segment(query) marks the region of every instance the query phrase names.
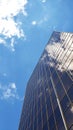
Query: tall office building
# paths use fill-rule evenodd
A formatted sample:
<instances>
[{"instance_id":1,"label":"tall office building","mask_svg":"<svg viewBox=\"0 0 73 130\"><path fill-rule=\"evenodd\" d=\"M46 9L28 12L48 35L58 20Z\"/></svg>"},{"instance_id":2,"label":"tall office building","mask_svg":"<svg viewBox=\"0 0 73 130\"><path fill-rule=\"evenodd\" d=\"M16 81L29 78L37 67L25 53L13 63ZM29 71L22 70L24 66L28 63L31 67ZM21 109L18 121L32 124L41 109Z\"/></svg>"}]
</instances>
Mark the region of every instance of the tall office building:
<instances>
[{"instance_id":1,"label":"tall office building","mask_svg":"<svg viewBox=\"0 0 73 130\"><path fill-rule=\"evenodd\" d=\"M27 85L26 90L23 107L20 121L19 130L73 130L73 34L71 33L67 33L53 32L53 33L48 43L45 48L43 53L39 60L39 61L31 76Z\"/></svg>"}]
</instances>

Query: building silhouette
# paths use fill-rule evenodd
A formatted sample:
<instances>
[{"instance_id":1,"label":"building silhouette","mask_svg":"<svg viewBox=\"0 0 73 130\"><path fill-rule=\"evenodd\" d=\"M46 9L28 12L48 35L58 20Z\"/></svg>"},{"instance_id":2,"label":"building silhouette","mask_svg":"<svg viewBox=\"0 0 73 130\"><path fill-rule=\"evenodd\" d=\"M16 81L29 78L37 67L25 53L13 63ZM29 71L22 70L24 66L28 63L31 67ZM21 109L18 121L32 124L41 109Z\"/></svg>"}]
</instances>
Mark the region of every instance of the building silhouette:
<instances>
[{"instance_id":1,"label":"building silhouette","mask_svg":"<svg viewBox=\"0 0 73 130\"><path fill-rule=\"evenodd\" d=\"M21 117L19 126L19 130L73 130L73 34L71 33L57 32L53 32L53 33L40 58L28 82L26 89Z\"/></svg>"}]
</instances>

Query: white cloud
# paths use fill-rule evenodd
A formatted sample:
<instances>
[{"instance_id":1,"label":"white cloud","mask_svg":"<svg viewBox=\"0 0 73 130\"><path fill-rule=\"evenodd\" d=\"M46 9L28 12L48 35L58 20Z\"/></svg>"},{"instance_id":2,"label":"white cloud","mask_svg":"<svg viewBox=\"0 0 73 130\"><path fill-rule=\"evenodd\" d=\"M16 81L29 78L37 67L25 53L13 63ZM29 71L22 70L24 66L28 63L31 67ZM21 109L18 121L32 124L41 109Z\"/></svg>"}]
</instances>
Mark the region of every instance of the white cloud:
<instances>
[{"instance_id":1,"label":"white cloud","mask_svg":"<svg viewBox=\"0 0 73 130\"><path fill-rule=\"evenodd\" d=\"M20 11L25 15L27 15L26 10L25 12L24 7L27 3L27 0L0 0L0 17L3 18L16 16Z\"/></svg>"},{"instance_id":2,"label":"white cloud","mask_svg":"<svg viewBox=\"0 0 73 130\"><path fill-rule=\"evenodd\" d=\"M21 101L23 99L19 97L17 90L16 84L14 83L8 83L10 84L3 86L4 85L0 84L0 100L20 100Z\"/></svg>"},{"instance_id":3,"label":"white cloud","mask_svg":"<svg viewBox=\"0 0 73 130\"><path fill-rule=\"evenodd\" d=\"M36 21L32 21L32 25L36 25L38 23Z\"/></svg>"},{"instance_id":4,"label":"white cloud","mask_svg":"<svg viewBox=\"0 0 73 130\"><path fill-rule=\"evenodd\" d=\"M26 10L25 12L25 7L27 3L27 0L0 0L0 34L4 36L4 40L3 37L1 41L0 39L0 43L4 43L3 44L5 43L5 39L14 37L15 36L19 37L17 38L25 37L25 35L23 29L21 27L22 21L20 25L20 22L15 22L14 17L15 16L17 16L20 12L23 13L24 16L28 15L27 14Z\"/></svg>"},{"instance_id":5,"label":"white cloud","mask_svg":"<svg viewBox=\"0 0 73 130\"><path fill-rule=\"evenodd\" d=\"M44 18L40 18L39 20L35 21L37 20L34 20L30 23L33 25L35 25L42 26L43 24L44 23L48 21L49 17L46 15L44 16L42 17Z\"/></svg>"},{"instance_id":6,"label":"white cloud","mask_svg":"<svg viewBox=\"0 0 73 130\"><path fill-rule=\"evenodd\" d=\"M4 19L0 19L0 34L4 35L6 37L11 38L13 36L17 36L19 38L24 36L22 29L19 29L19 24L15 22L12 18L8 18L8 20Z\"/></svg>"},{"instance_id":7,"label":"white cloud","mask_svg":"<svg viewBox=\"0 0 73 130\"><path fill-rule=\"evenodd\" d=\"M10 86L12 89L16 89L16 87L15 83L11 83Z\"/></svg>"},{"instance_id":8,"label":"white cloud","mask_svg":"<svg viewBox=\"0 0 73 130\"><path fill-rule=\"evenodd\" d=\"M0 44L4 44L5 46L6 43L4 39L0 38Z\"/></svg>"},{"instance_id":9,"label":"white cloud","mask_svg":"<svg viewBox=\"0 0 73 130\"><path fill-rule=\"evenodd\" d=\"M14 46L14 38L11 39L11 45L10 43L12 51L15 51Z\"/></svg>"}]
</instances>

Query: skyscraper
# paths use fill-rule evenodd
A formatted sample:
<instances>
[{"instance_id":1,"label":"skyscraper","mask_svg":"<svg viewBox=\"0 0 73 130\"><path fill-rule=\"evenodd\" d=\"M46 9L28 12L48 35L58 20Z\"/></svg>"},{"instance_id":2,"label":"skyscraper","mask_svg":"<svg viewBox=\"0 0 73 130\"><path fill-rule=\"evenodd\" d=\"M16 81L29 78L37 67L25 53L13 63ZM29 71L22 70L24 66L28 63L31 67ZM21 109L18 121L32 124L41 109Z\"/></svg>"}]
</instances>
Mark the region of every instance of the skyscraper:
<instances>
[{"instance_id":1,"label":"skyscraper","mask_svg":"<svg viewBox=\"0 0 73 130\"><path fill-rule=\"evenodd\" d=\"M73 130L73 34L71 33L67 33L61 32L63 33L57 32L53 32L53 33L40 58L29 80L27 85L26 90L23 107L21 117L19 126L19 130Z\"/></svg>"}]
</instances>

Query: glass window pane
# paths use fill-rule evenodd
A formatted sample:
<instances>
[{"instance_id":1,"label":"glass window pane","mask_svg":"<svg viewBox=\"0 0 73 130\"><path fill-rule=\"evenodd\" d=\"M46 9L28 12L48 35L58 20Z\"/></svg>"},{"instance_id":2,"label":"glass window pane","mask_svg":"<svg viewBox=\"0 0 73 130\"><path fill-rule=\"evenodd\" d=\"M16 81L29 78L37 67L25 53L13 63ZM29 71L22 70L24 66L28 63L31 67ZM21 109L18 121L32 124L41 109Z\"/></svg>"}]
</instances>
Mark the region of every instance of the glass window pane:
<instances>
[{"instance_id":1,"label":"glass window pane","mask_svg":"<svg viewBox=\"0 0 73 130\"><path fill-rule=\"evenodd\" d=\"M60 119L57 123L58 130L65 130L65 129L62 119Z\"/></svg>"},{"instance_id":2,"label":"glass window pane","mask_svg":"<svg viewBox=\"0 0 73 130\"><path fill-rule=\"evenodd\" d=\"M33 128L33 126L32 123L29 129L30 130L34 129ZM25 129L24 128L24 130L25 130Z\"/></svg>"},{"instance_id":3,"label":"glass window pane","mask_svg":"<svg viewBox=\"0 0 73 130\"><path fill-rule=\"evenodd\" d=\"M51 96L52 101L53 109L57 109L56 108L58 104L57 103L57 101L54 91L52 91Z\"/></svg>"},{"instance_id":4,"label":"glass window pane","mask_svg":"<svg viewBox=\"0 0 73 130\"><path fill-rule=\"evenodd\" d=\"M49 124L50 130L53 130L51 129L55 128L55 126L54 115L52 114L49 119Z\"/></svg>"},{"instance_id":5,"label":"glass window pane","mask_svg":"<svg viewBox=\"0 0 73 130\"><path fill-rule=\"evenodd\" d=\"M68 94L72 102L73 102L73 87L72 85L68 91Z\"/></svg>"},{"instance_id":6,"label":"glass window pane","mask_svg":"<svg viewBox=\"0 0 73 130\"><path fill-rule=\"evenodd\" d=\"M37 130L42 130L42 120L38 125Z\"/></svg>"},{"instance_id":7,"label":"glass window pane","mask_svg":"<svg viewBox=\"0 0 73 130\"><path fill-rule=\"evenodd\" d=\"M60 112L59 107L57 107L54 112L56 121L60 119L61 115Z\"/></svg>"},{"instance_id":8,"label":"glass window pane","mask_svg":"<svg viewBox=\"0 0 73 130\"><path fill-rule=\"evenodd\" d=\"M66 72L64 72L61 78L64 85L66 89L67 90L68 90L70 86L71 86L73 82Z\"/></svg>"},{"instance_id":9,"label":"glass window pane","mask_svg":"<svg viewBox=\"0 0 73 130\"><path fill-rule=\"evenodd\" d=\"M55 86L59 80L59 78L56 72L57 71L55 71L52 76Z\"/></svg>"},{"instance_id":10,"label":"glass window pane","mask_svg":"<svg viewBox=\"0 0 73 130\"><path fill-rule=\"evenodd\" d=\"M68 127L70 127L73 123L73 106L70 106L66 112L65 111L65 116Z\"/></svg>"},{"instance_id":11,"label":"glass window pane","mask_svg":"<svg viewBox=\"0 0 73 130\"><path fill-rule=\"evenodd\" d=\"M53 87L50 79L48 83L48 84L50 92L50 94L53 90Z\"/></svg>"},{"instance_id":12,"label":"glass window pane","mask_svg":"<svg viewBox=\"0 0 73 130\"><path fill-rule=\"evenodd\" d=\"M73 125L72 125L69 130L73 130Z\"/></svg>"},{"instance_id":13,"label":"glass window pane","mask_svg":"<svg viewBox=\"0 0 73 130\"><path fill-rule=\"evenodd\" d=\"M33 126L34 126L34 130L37 130L37 120L35 120Z\"/></svg>"},{"instance_id":14,"label":"glass window pane","mask_svg":"<svg viewBox=\"0 0 73 130\"><path fill-rule=\"evenodd\" d=\"M50 100L50 98L47 98L46 102L47 106L47 107L48 116L49 118L52 113L52 108Z\"/></svg>"},{"instance_id":15,"label":"glass window pane","mask_svg":"<svg viewBox=\"0 0 73 130\"><path fill-rule=\"evenodd\" d=\"M48 130L48 125L46 121L46 124L43 126L43 130Z\"/></svg>"},{"instance_id":16,"label":"glass window pane","mask_svg":"<svg viewBox=\"0 0 73 130\"><path fill-rule=\"evenodd\" d=\"M43 123L44 125L47 120L46 111L46 104L42 109L42 119L43 117L42 121L43 119Z\"/></svg>"},{"instance_id":17,"label":"glass window pane","mask_svg":"<svg viewBox=\"0 0 73 130\"><path fill-rule=\"evenodd\" d=\"M66 94L61 101L61 105L64 112L67 108L68 106L69 108L70 103L68 98Z\"/></svg>"},{"instance_id":18,"label":"glass window pane","mask_svg":"<svg viewBox=\"0 0 73 130\"><path fill-rule=\"evenodd\" d=\"M61 83L59 81L58 84L56 86L57 93L59 97L60 101L62 98L65 94L65 92Z\"/></svg>"},{"instance_id":19,"label":"glass window pane","mask_svg":"<svg viewBox=\"0 0 73 130\"><path fill-rule=\"evenodd\" d=\"M42 119L41 118L41 110L38 114L38 118L37 116L38 120L38 125L40 123Z\"/></svg>"},{"instance_id":20,"label":"glass window pane","mask_svg":"<svg viewBox=\"0 0 73 130\"><path fill-rule=\"evenodd\" d=\"M38 107L38 113L40 111L41 107L40 96L38 99L38 105L37 103Z\"/></svg>"}]
</instances>

